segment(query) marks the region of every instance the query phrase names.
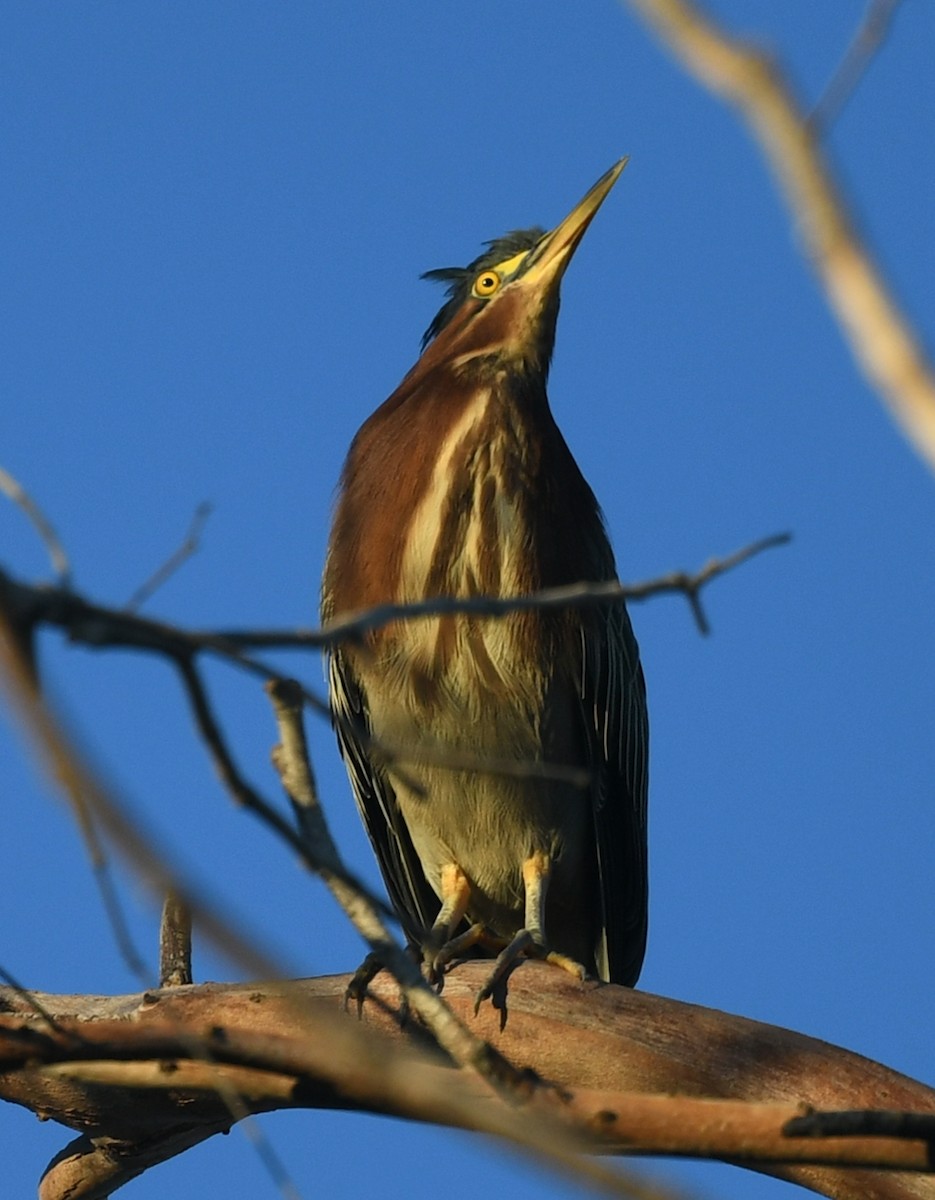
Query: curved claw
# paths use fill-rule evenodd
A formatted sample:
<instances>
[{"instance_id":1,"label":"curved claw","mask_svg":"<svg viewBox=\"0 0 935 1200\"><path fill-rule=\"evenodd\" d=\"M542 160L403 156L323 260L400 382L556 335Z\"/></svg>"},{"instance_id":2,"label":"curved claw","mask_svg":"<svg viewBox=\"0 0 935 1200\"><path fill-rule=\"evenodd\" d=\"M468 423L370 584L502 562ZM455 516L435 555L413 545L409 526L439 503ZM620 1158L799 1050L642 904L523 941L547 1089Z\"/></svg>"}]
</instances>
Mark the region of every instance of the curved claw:
<instances>
[{"instance_id":1,"label":"curved claw","mask_svg":"<svg viewBox=\"0 0 935 1200\"><path fill-rule=\"evenodd\" d=\"M346 1012L351 1001L356 1002L358 1019L361 1019L363 1008L369 985L385 966L379 954L371 950L357 969L348 984L344 994L344 1007Z\"/></svg>"},{"instance_id":2,"label":"curved claw","mask_svg":"<svg viewBox=\"0 0 935 1200\"><path fill-rule=\"evenodd\" d=\"M475 1017L479 1014L481 1004L491 997L497 985L501 983L521 958L526 956L536 947L532 933L526 928L517 933L498 955L487 979L475 996L474 1009Z\"/></svg>"},{"instance_id":3,"label":"curved claw","mask_svg":"<svg viewBox=\"0 0 935 1200\"><path fill-rule=\"evenodd\" d=\"M538 940L530 930L524 929L518 932L499 954L486 981L476 994L474 1006L475 1017L479 1012L481 1004L492 996L498 985L502 983L523 957L536 958L567 971L582 982L586 979L587 973L584 966L568 956L550 950Z\"/></svg>"}]
</instances>

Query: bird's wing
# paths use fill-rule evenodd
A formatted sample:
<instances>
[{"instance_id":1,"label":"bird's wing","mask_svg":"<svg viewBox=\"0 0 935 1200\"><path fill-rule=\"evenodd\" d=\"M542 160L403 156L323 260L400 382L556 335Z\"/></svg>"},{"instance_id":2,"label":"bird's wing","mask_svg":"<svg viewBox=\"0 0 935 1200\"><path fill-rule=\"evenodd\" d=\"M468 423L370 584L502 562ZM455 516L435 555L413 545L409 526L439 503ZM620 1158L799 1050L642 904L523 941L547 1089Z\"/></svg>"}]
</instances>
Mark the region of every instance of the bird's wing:
<instances>
[{"instance_id":1,"label":"bird's wing","mask_svg":"<svg viewBox=\"0 0 935 1200\"><path fill-rule=\"evenodd\" d=\"M595 953L601 978L633 987L639 975L646 944L648 888L647 875L648 723L644 680L636 641L623 602L595 610L582 626L582 672L580 693L593 778L592 791L601 901L603 908L603 929Z\"/></svg>"},{"instance_id":2,"label":"bird's wing","mask_svg":"<svg viewBox=\"0 0 935 1200\"><path fill-rule=\"evenodd\" d=\"M374 851L393 906L410 941L420 947L438 911L439 901L427 881L399 808L394 791L384 771L373 762L369 748L371 734L365 697L345 656L336 649L330 657L329 672L331 707L340 750L349 775L357 806Z\"/></svg>"}]
</instances>

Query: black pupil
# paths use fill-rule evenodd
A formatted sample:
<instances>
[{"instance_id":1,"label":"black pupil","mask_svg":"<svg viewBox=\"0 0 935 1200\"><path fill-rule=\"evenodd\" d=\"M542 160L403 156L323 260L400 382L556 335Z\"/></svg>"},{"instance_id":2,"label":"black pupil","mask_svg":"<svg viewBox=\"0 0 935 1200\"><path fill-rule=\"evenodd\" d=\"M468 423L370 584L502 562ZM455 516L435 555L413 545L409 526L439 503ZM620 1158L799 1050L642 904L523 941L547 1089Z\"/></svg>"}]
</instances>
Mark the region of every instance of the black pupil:
<instances>
[{"instance_id":1,"label":"black pupil","mask_svg":"<svg viewBox=\"0 0 935 1200\"><path fill-rule=\"evenodd\" d=\"M494 284L494 280L492 276L489 275L482 278L482 287L492 287Z\"/></svg>"}]
</instances>

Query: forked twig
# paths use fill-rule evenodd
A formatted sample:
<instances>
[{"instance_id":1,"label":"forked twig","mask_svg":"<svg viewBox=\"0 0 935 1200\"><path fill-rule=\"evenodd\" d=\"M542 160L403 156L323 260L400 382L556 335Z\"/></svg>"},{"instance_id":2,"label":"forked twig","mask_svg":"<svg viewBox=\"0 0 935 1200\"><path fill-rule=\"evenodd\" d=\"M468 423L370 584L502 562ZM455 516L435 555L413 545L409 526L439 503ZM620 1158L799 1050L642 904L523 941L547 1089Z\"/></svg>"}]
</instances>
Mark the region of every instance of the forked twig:
<instances>
[{"instance_id":1,"label":"forked twig","mask_svg":"<svg viewBox=\"0 0 935 1200\"><path fill-rule=\"evenodd\" d=\"M53 570L61 587L67 589L71 583L71 569L68 557L54 528L37 503L14 477L0 466L0 491L21 509L34 526L49 555Z\"/></svg>"},{"instance_id":2,"label":"forked twig","mask_svg":"<svg viewBox=\"0 0 935 1200\"><path fill-rule=\"evenodd\" d=\"M296 852L306 868L314 872L318 871L318 864L309 856L308 847L300 832L244 778L235 762L219 723L216 719L200 676L191 658L185 655L175 659L191 705L194 720L219 777L236 803L256 816ZM341 865L334 868L335 872L344 875L346 884L367 894L373 905L388 913L388 909ZM301 694L305 701L305 689Z\"/></svg>"},{"instance_id":3,"label":"forked twig","mask_svg":"<svg viewBox=\"0 0 935 1200\"><path fill-rule=\"evenodd\" d=\"M183 542L131 596L126 605L127 610L133 612L142 606L181 566L190 557L198 550L202 531L213 507L207 502L203 502L197 507Z\"/></svg>"},{"instance_id":4,"label":"forked twig","mask_svg":"<svg viewBox=\"0 0 935 1200\"><path fill-rule=\"evenodd\" d=\"M317 864L317 871L344 912L383 966L389 970L398 983L411 1010L419 1015L440 1045L461 1066L471 1068L496 1085L513 1093L528 1089L528 1080L488 1043L474 1035L430 987L416 963L392 935L366 891L350 882L318 801L304 733L302 691L294 681L281 679L267 685L279 729L280 741L273 751L273 760L299 820L308 860Z\"/></svg>"},{"instance_id":5,"label":"forked twig","mask_svg":"<svg viewBox=\"0 0 935 1200\"><path fill-rule=\"evenodd\" d=\"M329 622L322 629L289 631L224 631L215 636L232 646L248 648L327 648L343 642L357 640L373 630L395 621L409 621L426 617L461 614L494 617L516 612L543 611L617 603L622 600L641 601L657 595L672 593L685 594L703 633L709 629L702 613L699 621L698 596L703 587L721 575L764 551L791 542L791 534L784 532L760 539L724 557L711 559L698 573L678 571L636 584L626 584L616 580L601 582L584 582L539 590L524 596L504 597L479 596L466 598L437 597L417 602L379 605Z\"/></svg>"}]
</instances>

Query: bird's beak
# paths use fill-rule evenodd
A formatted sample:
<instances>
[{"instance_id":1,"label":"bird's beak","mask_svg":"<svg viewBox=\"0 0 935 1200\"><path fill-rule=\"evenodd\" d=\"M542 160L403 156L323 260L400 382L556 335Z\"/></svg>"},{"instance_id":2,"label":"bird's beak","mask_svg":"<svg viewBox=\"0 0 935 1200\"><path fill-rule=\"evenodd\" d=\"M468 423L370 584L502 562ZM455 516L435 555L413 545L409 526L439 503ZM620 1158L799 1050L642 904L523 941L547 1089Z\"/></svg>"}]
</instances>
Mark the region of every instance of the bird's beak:
<instances>
[{"instance_id":1,"label":"bird's beak","mask_svg":"<svg viewBox=\"0 0 935 1200\"><path fill-rule=\"evenodd\" d=\"M528 265L516 282L535 291L551 290L550 285L557 284L590 223L627 164L629 157L624 157L605 173L558 226L544 237L531 253Z\"/></svg>"}]
</instances>

